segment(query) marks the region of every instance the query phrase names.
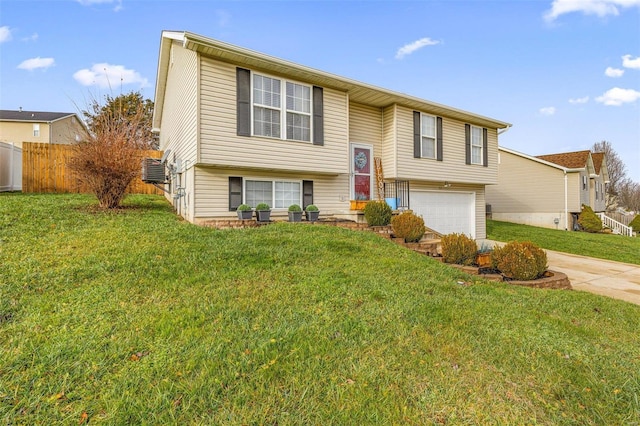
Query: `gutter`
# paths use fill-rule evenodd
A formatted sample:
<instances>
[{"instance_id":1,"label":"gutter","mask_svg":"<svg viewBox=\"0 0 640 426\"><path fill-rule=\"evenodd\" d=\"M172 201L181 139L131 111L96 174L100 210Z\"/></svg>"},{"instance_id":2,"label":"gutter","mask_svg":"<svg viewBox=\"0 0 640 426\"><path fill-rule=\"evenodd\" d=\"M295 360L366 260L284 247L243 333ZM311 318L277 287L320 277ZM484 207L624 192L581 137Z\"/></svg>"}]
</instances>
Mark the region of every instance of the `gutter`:
<instances>
[{"instance_id":1,"label":"gutter","mask_svg":"<svg viewBox=\"0 0 640 426\"><path fill-rule=\"evenodd\" d=\"M564 207L565 227L565 231L568 231L568 178L567 171L565 168L564 173Z\"/></svg>"},{"instance_id":2,"label":"gutter","mask_svg":"<svg viewBox=\"0 0 640 426\"><path fill-rule=\"evenodd\" d=\"M507 126L502 129L498 130L497 135L499 136L507 132L512 126L512 124L507 124Z\"/></svg>"}]
</instances>

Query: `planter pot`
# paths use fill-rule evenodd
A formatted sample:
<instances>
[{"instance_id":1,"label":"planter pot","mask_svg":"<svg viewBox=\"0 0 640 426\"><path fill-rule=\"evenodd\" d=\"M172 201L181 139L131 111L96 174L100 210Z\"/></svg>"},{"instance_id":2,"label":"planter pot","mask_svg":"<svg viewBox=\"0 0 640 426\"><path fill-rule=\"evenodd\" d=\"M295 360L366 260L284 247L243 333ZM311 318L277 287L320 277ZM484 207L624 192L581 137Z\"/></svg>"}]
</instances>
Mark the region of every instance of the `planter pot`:
<instances>
[{"instance_id":1,"label":"planter pot","mask_svg":"<svg viewBox=\"0 0 640 426\"><path fill-rule=\"evenodd\" d=\"M302 211L289 211L288 214L289 222L301 222L302 216Z\"/></svg>"},{"instance_id":2,"label":"planter pot","mask_svg":"<svg viewBox=\"0 0 640 426\"><path fill-rule=\"evenodd\" d=\"M478 253L476 257L476 263L478 267L483 268L490 267L492 263L491 253Z\"/></svg>"},{"instance_id":3,"label":"planter pot","mask_svg":"<svg viewBox=\"0 0 640 426\"><path fill-rule=\"evenodd\" d=\"M305 211L306 220L312 222L314 222L318 220L319 214L321 212L317 211Z\"/></svg>"},{"instance_id":4,"label":"planter pot","mask_svg":"<svg viewBox=\"0 0 640 426\"><path fill-rule=\"evenodd\" d=\"M350 203L350 210L363 210L366 205L368 202L368 200L351 200Z\"/></svg>"},{"instance_id":5,"label":"planter pot","mask_svg":"<svg viewBox=\"0 0 640 426\"><path fill-rule=\"evenodd\" d=\"M248 220L252 219L253 213L254 212L250 210L246 211L237 210L238 219L243 220Z\"/></svg>"},{"instance_id":6,"label":"planter pot","mask_svg":"<svg viewBox=\"0 0 640 426\"><path fill-rule=\"evenodd\" d=\"M271 211L269 210L265 211L256 211L257 218L259 222L268 222L270 221L270 217Z\"/></svg>"}]
</instances>

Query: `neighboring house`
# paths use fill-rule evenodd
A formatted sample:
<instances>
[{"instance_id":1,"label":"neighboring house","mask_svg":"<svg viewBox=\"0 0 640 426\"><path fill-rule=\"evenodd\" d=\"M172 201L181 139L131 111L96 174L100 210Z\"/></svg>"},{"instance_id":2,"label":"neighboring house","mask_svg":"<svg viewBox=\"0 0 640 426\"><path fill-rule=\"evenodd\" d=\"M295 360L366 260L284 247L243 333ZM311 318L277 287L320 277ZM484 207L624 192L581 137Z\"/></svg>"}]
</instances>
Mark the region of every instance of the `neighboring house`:
<instances>
[{"instance_id":1,"label":"neighboring house","mask_svg":"<svg viewBox=\"0 0 640 426\"><path fill-rule=\"evenodd\" d=\"M164 31L161 40L155 96L154 130L159 133L160 149L165 151L170 179L169 190L178 213L194 223L233 217L239 204L246 203L254 207L260 202L267 202L273 209L272 216L285 215L290 204L316 204L323 215L357 219L362 217L350 201L378 199L374 159L380 158L387 193L403 208L410 208L424 217L426 225L441 233L462 232L476 238L485 238L485 186L498 183L498 134L511 124L362 83L191 33Z\"/></svg>"},{"instance_id":2,"label":"neighboring house","mask_svg":"<svg viewBox=\"0 0 640 426\"><path fill-rule=\"evenodd\" d=\"M61 144L69 144L82 139L89 133L85 124L75 113L27 111L21 110L0 110L0 142L12 143L22 149L22 142L29 142Z\"/></svg>"},{"instance_id":3,"label":"neighboring house","mask_svg":"<svg viewBox=\"0 0 640 426\"><path fill-rule=\"evenodd\" d=\"M605 186L609 180L604 153L592 153L588 150L574 152L537 156L531 156L503 147L499 147L499 159L498 184L487 187L486 197L493 219L555 229L573 229L583 204L589 206L596 212L603 212L605 208Z\"/></svg>"}]
</instances>

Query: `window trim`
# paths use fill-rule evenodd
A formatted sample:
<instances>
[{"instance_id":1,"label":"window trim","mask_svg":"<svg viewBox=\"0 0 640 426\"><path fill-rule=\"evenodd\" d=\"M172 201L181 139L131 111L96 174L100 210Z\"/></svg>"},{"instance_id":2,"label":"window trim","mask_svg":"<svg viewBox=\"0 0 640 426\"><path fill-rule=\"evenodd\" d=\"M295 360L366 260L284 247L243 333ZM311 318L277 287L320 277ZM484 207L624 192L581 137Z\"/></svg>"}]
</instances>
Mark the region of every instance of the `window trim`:
<instances>
[{"instance_id":1,"label":"window trim","mask_svg":"<svg viewBox=\"0 0 640 426\"><path fill-rule=\"evenodd\" d=\"M433 159L437 159L438 155L438 117L434 115L423 113L421 111L420 116L420 158ZM433 119L434 129L434 133L433 137L427 136L423 133L423 129L424 117L428 117ZM433 138L433 156L429 156L425 155L423 148L423 138Z\"/></svg>"},{"instance_id":2,"label":"window trim","mask_svg":"<svg viewBox=\"0 0 640 426\"><path fill-rule=\"evenodd\" d=\"M265 73L250 71L250 133L252 137L262 137L270 139L281 140L314 144L314 85L303 83L299 81L279 77ZM256 103L254 99L254 81L256 76L265 77L280 81L280 107L276 108ZM254 109L256 106L262 108L266 108L280 111L280 137L260 135L255 133L254 116ZM308 88L310 97L309 102L310 113L288 109L286 103L286 89L287 83L303 86ZM296 114L305 115L309 117L309 140L291 139L287 137L287 115L289 112Z\"/></svg>"},{"instance_id":3,"label":"window trim","mask_svg":"<svg viewBox=\"0 0 640 426\"><path fill-rule=\"evenodd\" d=\"M248 204L246 199L247 195L247 190L246 186L248 181L271 182L272 190L272 197L271 202L268 203L272 211L273 210L284 211L288 210L289 206L281 207L275 207L276 188L275 187L276 182L291 183L295 183L299 184L299 200L293 204L302 205L303 199L303 179L291 179L275 177L274 178L256 177L243 177L242 192L242 197L243 203Z\"/></svg>"},{"instance_id":4,"label":"window trim","mask_svg":"<svg viewBox=\"0 0 640 426\"><path fill-rule=\"evenodd\" d=\"M484 132L482 127L471 125L470 128L470 164L475 165L483 165L484 161L483 162L484 154ZM474 162L474 157L473 153L474 151L474 147L476 148L480 148L479 162ZM479 145L474 143L474 129L478 129L480 136Z\"/></svg>"}]
</instances>

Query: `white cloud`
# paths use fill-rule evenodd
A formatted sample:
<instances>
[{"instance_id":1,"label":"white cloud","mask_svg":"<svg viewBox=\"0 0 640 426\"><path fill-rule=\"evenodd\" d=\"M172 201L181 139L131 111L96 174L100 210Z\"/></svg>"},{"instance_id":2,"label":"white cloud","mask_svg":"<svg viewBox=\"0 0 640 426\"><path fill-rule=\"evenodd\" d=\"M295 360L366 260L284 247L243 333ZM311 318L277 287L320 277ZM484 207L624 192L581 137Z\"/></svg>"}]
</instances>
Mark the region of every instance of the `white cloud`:
<instances>
[{"instance_id":1,"label":"white cloud","mask_svg":"<svg viewBox=\"0 0 640 426\"><path fill-rule=\"evenodd\" d=\"M579 98L575 98L569 99L569 103L574 105L581 104L586 104L589 100L589 96L584 96L586 97Z\"/></svg>"},{"instance_id":2,"label":"white cloud","mask_svg":"<svg viewBox=\"0 0 640 426\"><path fill-rule=\"evenodd\" d=\"M624 70L610 67L607 67L605 71L605 75L609 77L616 78L620 77L624 74Z\"/></svg>"},{"instance_id":3,"label":"white cloud","mask_svg":"<svg viewBox=\"0 0 640 426\"><path fill-rule=\"evenodd\" d=\"M554 0L551 5L551 9L545 13L544 18L549 22L553 21L561 15L574 12L580 12L589 15L596 15L602 17L609 15L617 16L620 12L620 8L624 8L636 6L640 6L640 0Z\"/></svg>"},{"instance_id":4,"label":"white cloud","mask_svg":"<svg viewBox=\"0 0 640 426\"><path fill-rule=\"evenodd\" d=\"M616 87L611 89L606 92L601 96L596 98L596 101L608 106L620 106L625 103L630 103L634 102L640 98L640 92L632 89L623 89Z\"/></svg>"},{"instance_id":5,"label":"white cloud","mask_svg":"<svg viewBox=\"0 0 640 426\"><path fill-rule=\"evenodd\" d=\"M398 50L395 57L397 59L402 59L403 57L411 54L417 50L430 45L436 45L440 43L440 41L429 39L431 38L422 38L411 43L407 44L400 48Z\"/></svg>"},{"instance_id":6,"label":"white cloud","mask_svg":"<svg viewBox=\"0 0 640 426\"><path fill-rule=\"evenodd\" d=\"M631 55L626 55L622 56L623 63L623 67L628 68L636 69L640 69L640 57L632 58Z\"/></svg>"},{"instance_id":7,"label":"white cloud","mask_svg":"<svg viewBox=\"0 0 640 426\"><path fill-rule=\"evenodd\" d=\"M556 110L556 108L554 107L544 107L539 109L539 113L542 115L547 116L551 116L555 114Z\"/></svg>"},{"instance_id":8,"label":"white cloud","mask_svg":"<svg viewBox=\"0 0 640 426\"><path fill-rule=\"evenodd\" d=\"M74 79L84 86L91 86L96 85L101 88L119 87L120 85L135 84L139 84L141 88L148 86L148 80L140 75L137 71L128 69L121 65L113 65L106 63L94 64L90 69L82 69L73 74Z\"/></svg>"},{"instance_id":9,"label":"white cloud","mask_svg":"<svg viewBox=\"0 0 640 426\"><path fill-rule=\"evenodd\" d=\"M22 38L22 41L28 42L33 41L37 41L39 37L38 33L33 33L31 36Z\"/></svg>"},{"instance_id":10,"label":"white cloud","mask_svg":"<svg viewBox=\"0 0 640 426\"><path fill-rule=\"evenodd\" d=\"M7 26L4 26L0 27L0 43L4 42L9 41L12 39L11 29Z\"/></svg>"},{"instance_id":11,"label":"white cloud","mask_svg":"<svg viewBox=\"0 0 640 426\"><path fill-rule=\"evenodd\" d=\"M56 64L55 63L54 58L43 58L38 57L34 58L28 59L19 64L17 68L31 71L39 68L46 69Z\"/></svg>"},{"instance_id":12,"label":"white cloud","mask_svg":"<svg viewBox=\"0 0 640 426\"><path fill-rule=\"evenodd\" d=\"M117 12L121 10L122 8L122 0L76 0L78 3L84 6L90 6L98 4L110 4L115 3L114 11Z\"/></svg>"}]
</instances>

